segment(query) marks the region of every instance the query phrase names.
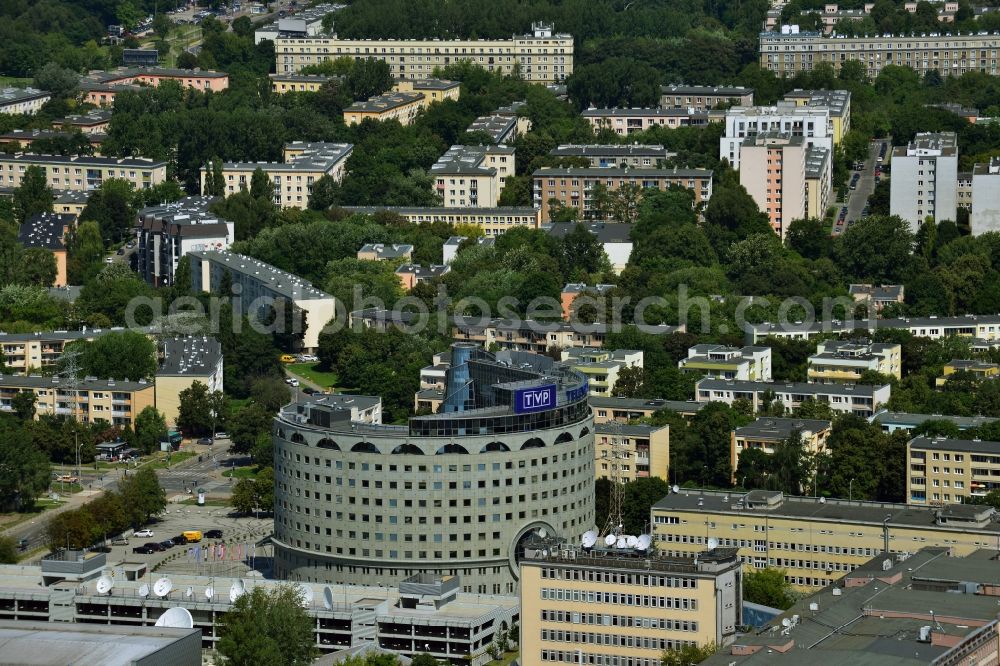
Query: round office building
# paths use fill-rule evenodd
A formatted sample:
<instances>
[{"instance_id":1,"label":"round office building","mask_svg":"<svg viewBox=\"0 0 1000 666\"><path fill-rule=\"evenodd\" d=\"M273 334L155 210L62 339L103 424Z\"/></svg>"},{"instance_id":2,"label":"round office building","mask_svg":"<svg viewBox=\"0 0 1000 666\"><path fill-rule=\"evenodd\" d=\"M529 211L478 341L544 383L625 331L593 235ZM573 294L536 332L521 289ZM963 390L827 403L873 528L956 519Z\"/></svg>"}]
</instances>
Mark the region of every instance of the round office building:
<instances>
[{"instance_id":1,"label":"round office building","mask_svg":"<svg viewBox=\"0 0 1000 666\"><path fill-rule=\"evenodd\" d=\"M310 402L287 405L275 419L275 576L302 581L389 585L416 574L460 575L463 591L488 594L513 594L517 589L519 554L530 537L557 535L574 541L594 525L594 428L585 375L544 356L518 351L487 352L474 344L453 344L441 407L437 414L411 417L406 425L380 425L379 399L360 396L317 396Z\"/></svg>"}]
</instances>

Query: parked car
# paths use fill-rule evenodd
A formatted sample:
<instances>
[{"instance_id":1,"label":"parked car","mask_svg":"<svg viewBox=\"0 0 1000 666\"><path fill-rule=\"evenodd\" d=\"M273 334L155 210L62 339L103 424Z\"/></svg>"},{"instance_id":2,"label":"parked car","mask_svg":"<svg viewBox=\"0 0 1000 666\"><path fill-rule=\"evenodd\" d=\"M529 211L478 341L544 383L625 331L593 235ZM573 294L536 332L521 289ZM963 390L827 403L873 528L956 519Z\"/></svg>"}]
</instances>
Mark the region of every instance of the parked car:
<instances>
[{"instance_id":1,"label":"parked car","mask_svg":"<svg viewBox=\"0 0 1000 666\"><path fill-rule=\"evenodd\" d=\"M319 392L310 387L304 387L303 389L302 387L302 392L308 395L312 395L317 393Z\"/></svg>"},{"instance_id":2,"label":"parked car","mask_svg":"<svg viewBox=\"0 0 1000 666\"><path fill-rule=\"evenodd\" d=\"M176 545L186 545L188 542L184 535L177 535L170 540Z\"/></svg>"},{"instance_id":3,"label":"parked car","mask_svg":"<svg viewBox=\"0 0 1000 666\"><path fill-rule=\"evenodd\" d=\"M123 536L112 539L112 545L120 545L127 546L129 543L128 537Z\"/></svg>"},{"instance_id":4,"label":"parked car","mask_svg":"<svg viewBox=\"0 0 1000 666\"><path fill-rule=\"evenodd\" d=\"M223 537L223 533L221 529L213 529L205 532L204 537L208 539L220 539Z\"/></svg>"},{"instance_id":5,"label":"parked car","mask_svg":"<svg viewBox=\"0 0 1000 666\"><path fill-rule=\"evenodd\" d=\"M212 445L214 440L210 437L204 437L197 440L197 444L202 445Z\"/></svg>"},{"instance_id":6,"label":"parked car","mask_svg":"<svg viewBox=\"0 0 1000 666\"><path fill-rule=\"evenodd\" d=\"M158 543L162 546L164 550L171 548L175 545L172 539L162 541Z\"/></svg>"},{"instance_id":7,"label":"parked car","mask_svg":"<svg viewBox=\"0 0 1000 666\"><path fill-rule=\"evenodd\" d=\"M29 542L27 538L23 538L18 539L17 545L19 550L23 551L28 548Z\"/></svg>"},{"instance_id":8,"label":"parked car","mask_svg":"<svg viewBox=\"0 0 1000 666\"><path fill-rule=\"evenodd\" d=\"M114 260L113 257L109 256L104 258L104 263L108 264L112 264Z\"/></svg>"},{"instance_id":9,"label":"parked car","mask_svg":"<svg viewBox=\"0 0 1000 666\"><path fill-rule=\"evenodd\" d=\"M286 383L293 387L298 387L300 384L299 380L294 378L288 378L287 380L286 378Z\"/></svg>"},{"instance_id":10,"label":"parked car","mask_svg":"<svg viewBox=\"0 0 1000 666\"><path fill-rule=\"evenodd\" d=\"M228 433L224 431L219 431L221 432L216 432L214 436L214 439L227 439L229 438Z\"/></svg>"},{"instance_id":11,"label":"parked car","mask_svg":"<svg viewBox=\"0 0 1000 666\"><path fill-rule=\"evenodd\" d=\"M106 553L110 553L112 549L110 545L104 544L93 546L88 549L92 552Z\"/></svg>"},{"instance_id":12,"label":"parked car","mask_svg":"<svg viewBox=\"0 0 1000 666\"><path fill-rule=\"evenodd\" d=\"M145 529L133 531L133 537L144 538L154 537L154 532L147 528Z\"/></svg>"},{"instance_id":13,"label":"parked car","mask_svg":"<svg viewBox=\"0 0 1000 666\"><path fill-rule=\"evenodd\" d=\"M146 542L143 546L151 549L155 552L162 552L166 550L166 548L158 542Z\"/></svg>"},{"instance_id":14,"label":"parked car","mask_svg":"<svg viewBox=\"0 0 1000 666\"><path fill-rule=\"evenodd\" d=\"M125 251L125 249L126 248L122 247L118 249L116 253L118 255L124 255Z\"/></svg>"},{"instance_id":15,"label":"parked car","mask_svg":"<svg viewBox=\"0 0 1000 666\"><path fill-rule=\"evenodd\" d=\"M138 554L151 554L155 551L147 545L138 546L133 548L132 552Z\"/></svg>"}]
</instances>

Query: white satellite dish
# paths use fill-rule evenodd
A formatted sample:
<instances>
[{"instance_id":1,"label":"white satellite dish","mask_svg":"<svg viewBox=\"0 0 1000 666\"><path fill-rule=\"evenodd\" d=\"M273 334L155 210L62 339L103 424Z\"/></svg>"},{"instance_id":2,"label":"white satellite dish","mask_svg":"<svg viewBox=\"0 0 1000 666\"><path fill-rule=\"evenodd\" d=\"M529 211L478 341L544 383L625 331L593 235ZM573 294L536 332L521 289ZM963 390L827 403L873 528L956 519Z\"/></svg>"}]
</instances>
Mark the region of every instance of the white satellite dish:
<instances>
[{"instance_id":1,"label":"white satellite dish","mask_svg":"<svg viewBox=\"0 0 1000 666\"><path fill-rule=\"evenodd\" d=\"M635 548L638 543L638 537L629 534L626 538L627 546L630 548Z\"/></svg>"},{"instance_id":2,"label":"white satellite dish","mask_svg":"<svg viewBox=\"0 0 1000 666\"><path fill-rule=\"evenodd\" d=\"M204 592L206 599L210 601L213 597L215 592L213 587L207 587Z\"/></svg>"},{"instance_id":3,"label":"white satellite dish","mask_svg":"<svg viewBox=\"0 0 1000 666\"><path fill-rule=\"evenodd\" d=\"M152 588L157 597L164 597L168 595L172 589L172 583L170 579L164 577L157 580Z\"/></svg>"},{"instance_id":4,"label":"white satellite dish","mask_svg":"<svg viewBox=\"0 0 1000 666\"><path fill-rule=\"evenodd\" d=\"M679 487L679 486L675 484L675 485L672 486L671 491L675 494L679 493L680 488Z\"/></svg>"},{"instance_id":5,"label":"white satellite dish","mask_svg":"<svg viewBox=\"0 0 1000 666\"><path fill-rule=\"evenodd\" d=\"M333 592L329 586L324 586L324 607L328 610L332 610L334 605Z\"/></svg>"},{"instance_id":6,"label":"white satellite dish","mask_svg":"<svg viewBox=\"0 0 1000 666\"><path fill-rule=\"evenodd\" d=\"M140 597L147 597L149 593L149 584L143 583L140 587L138 592Z\"/></svg>"},{"instance_id":7,"label":"white satellite dish","mask_svg":"<svg viewBox=\"0 0 1000 666\"><path fill-rule=\"evenodd\" d=\"M618 538L616 544L616 548L622 549L627 548L627 537L623 535Z\"/></svg>"},{"instance_id":8,"label":"white satellite dish","mask_svg":"<svg viewBox=\"0 0 1000 666\"><path fill-rule=\"evenodd\" d=\"M605 538L605 542L606 546L614 546L617 541L617 536L613 534L608 534Z\"/></svg>"},{"instance_id":9,"label":"white satellite dish","mask_svg":"<svg viewBox=\"0 0 1000 666\"><path fill-rule=\"evenodd\" d=\"M597 543L599 536L597 532L593 530L591 530L584 533L582 537L582 547L588 549L593 547Z\"/></svg>"},{"instance_id":10,"label":"white satellite dish","mask_svg":"<svg viewBox=\"0 0 1000 666\"><path fill-rule=\"evenodd\" d=\"M547 532L545 528L539 528L537 531L538 536L543 539L547 537Z\"/></svg>"},{"instance_id":11,"label":"white satellite dish","mask_svg":"<svg viewBox=\"0 0 1000 666\"><path fill-rule=\"evenodd\" d=\"M172 607L162 614L154 624L158 627L185 628L190 629L194 627L193 619L189 611L182 607Z\"/></svg>"},{"instance_id":12,"label":"white satellite dish","mask_svg":"<svg viewBox=\"0 0 1000 666\"><path fill-rule=\"evenodd\" d=\"M194 594L194 590L193 586L188 586L185 591L185 597L188 598L192 598Z\"/></svg>"},{"instance_id":13,"label":"white satellite dish","mask_svg":"<svg viewBox=\"0 0 1000 666\"><path fill-rule=\"evenodd\" d=\"M102 575L98 580L96 584L96 590L98 594L103 595L108 593L113 588L114 580L110 576Z\"/></svg>"},{"instance_id":14,"label":"white satellite dish","mask_svg":"<svg viewBox=\"0 0 1000 666\"><path fill-rule=\"evenodd\" d=\"M719 540L713 537L708 539L707 546L709 550L713 550L719 547Z\"/></svg>"},{"instance_id":15,"label":"white satellite dish","mask_svg":"<svg viewBox=\"0 0 1000 666\"><path fill-rule=\"evenodd\" d=\"M782 626L788 628L791 624L791 622L789 618L783 618L781 622Z\"/></svg>"},{"instance_id":16,"label":"white satellite dish","mask_svg":"<svg viewBox=\"0 0 1000 666\"><path fill-rule=\"evenodd\" d=\"M300 583L298 586L298 592L302 606L309 609L312 605L314 598L314 592L311 586Z\"/></svg>"},{"instance_id":17,"label":"white satellite dish","mask_svg":"<svg viewBox=\"0 0 1000 666\"><path fill-rule=\"evenodd\" d=\"M245 593L245 585L242 580L238 579L232 585L230 589L229 596L231 602L234 603Z\"/></svg>"},{"instance_id":18,"label":"white satellite dish","mask_svg":"<svg viewBox=\"0 0 1000 666\"><path fill-rule=\"evenodd\" d=\"M652 541L652 537L648 534L644 534L639 536L637 541L636 548L640 550L648 550L650 546Z\"/></svg>"}]
</instances>

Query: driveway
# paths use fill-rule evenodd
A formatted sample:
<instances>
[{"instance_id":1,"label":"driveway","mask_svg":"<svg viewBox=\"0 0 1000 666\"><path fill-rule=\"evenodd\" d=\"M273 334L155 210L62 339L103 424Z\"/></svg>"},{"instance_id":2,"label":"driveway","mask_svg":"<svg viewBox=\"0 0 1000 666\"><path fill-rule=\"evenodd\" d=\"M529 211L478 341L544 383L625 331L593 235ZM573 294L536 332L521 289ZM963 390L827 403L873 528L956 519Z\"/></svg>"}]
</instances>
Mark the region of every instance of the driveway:
<instances>
[{"instance_id":1,"label":"driveway","mask_svg":"<svg viewBox=\"0 0 1000 666\"><path fill-rule=\"evenodd\" d=\"M846 204L842 202L836 204L838 212L845 204L849 208L844 223L839 225L835 222L833 229L833 235L840 235L852 222L861 218L864 209L874 189L874 170L877 164L877 157L883 143L887 145L887 155L891 147L888 140L880 140L869 143L869 152L855 190L847 190L848 196Z\"/></svg>"}]
</instances>

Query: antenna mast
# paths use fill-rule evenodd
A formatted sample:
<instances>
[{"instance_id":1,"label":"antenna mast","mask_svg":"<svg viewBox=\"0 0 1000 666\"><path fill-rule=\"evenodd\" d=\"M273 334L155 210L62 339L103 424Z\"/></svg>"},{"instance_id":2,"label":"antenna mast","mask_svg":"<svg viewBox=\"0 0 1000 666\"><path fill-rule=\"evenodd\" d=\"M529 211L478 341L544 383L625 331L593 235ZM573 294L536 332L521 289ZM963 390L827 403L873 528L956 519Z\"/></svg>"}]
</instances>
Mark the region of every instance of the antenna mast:
<instances>
[{"instance_id":1,"label":"antenna mast","mask_svg":"<svg viewBox=\"0 0 1000 666\"><path fill-rule=\"evenodd\" d=\"M611 484L609 500L607 521L601 533L602 536L613 535L618 536L622 533L623 523L624 484L622 480L621 467L621 462L627 458L628 453L621 437L621 425L616 422L608 422L611 439L610 472L609 477Z\"/></svg>"},{"instance_id":2,"label":"antenna mast","mask_svg":"<svg viewBox=\"0 0 1000 666\"><path fill-rule=\"evenodd\" d=\"M73 418L79 425L82 421L79 404L79 366L78 359L82 352L74 350L64 351L61 357L64 361L63 379L61 385L73 392ZM80 455L79 432L78 427L74 427L74 438L76 467L75 474L79 479L81 466ZM58 405L58 399L55 404Z\"/></svg>"}]
</instances>

